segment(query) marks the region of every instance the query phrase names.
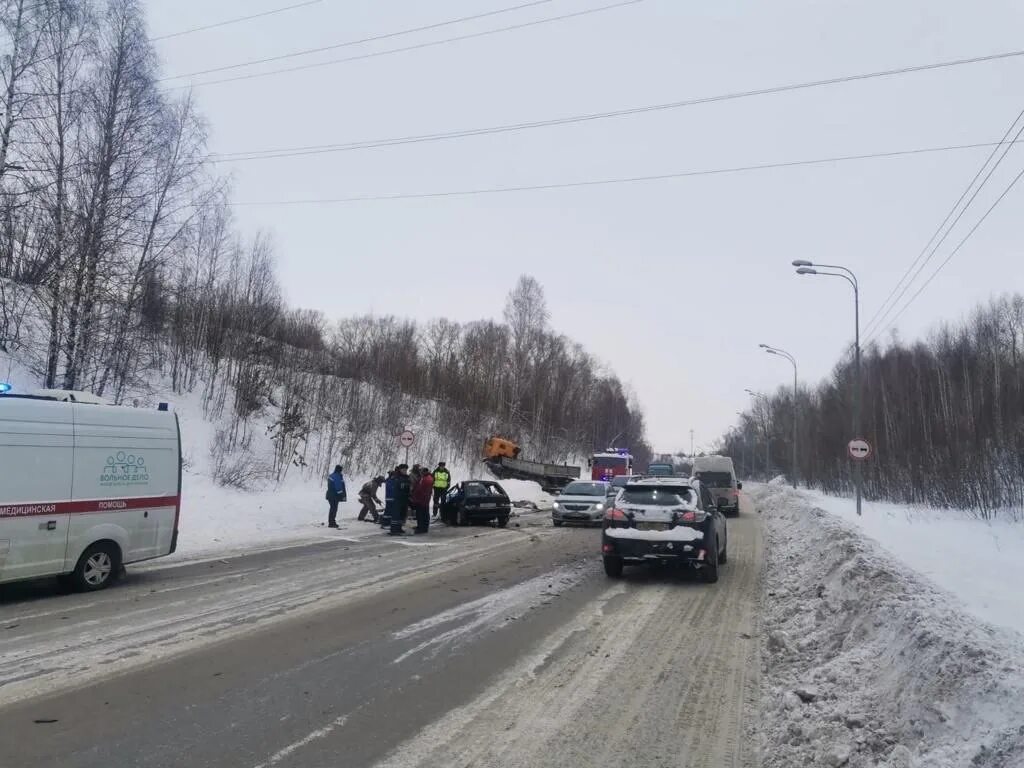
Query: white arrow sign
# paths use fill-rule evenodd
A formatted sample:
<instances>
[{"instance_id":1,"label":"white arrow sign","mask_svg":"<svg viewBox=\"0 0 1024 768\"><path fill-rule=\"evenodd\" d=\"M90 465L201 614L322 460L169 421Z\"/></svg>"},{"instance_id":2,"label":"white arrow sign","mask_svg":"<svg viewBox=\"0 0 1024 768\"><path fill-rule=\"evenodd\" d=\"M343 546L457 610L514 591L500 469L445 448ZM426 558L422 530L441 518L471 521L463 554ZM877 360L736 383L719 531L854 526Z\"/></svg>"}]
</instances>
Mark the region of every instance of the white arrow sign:
<instances>
[{"instance_id":1,"label":"white arrow sign","mask_svg":"<svg viewBox=\"0 0 1024 768\"><path fill-rule=\"evenodd\" d=\"M872 452L871 446L866 440L859 438L855 438L848 443L848 451L850 458L861 461L869 458Z\"/></svg>"}]
</instances>

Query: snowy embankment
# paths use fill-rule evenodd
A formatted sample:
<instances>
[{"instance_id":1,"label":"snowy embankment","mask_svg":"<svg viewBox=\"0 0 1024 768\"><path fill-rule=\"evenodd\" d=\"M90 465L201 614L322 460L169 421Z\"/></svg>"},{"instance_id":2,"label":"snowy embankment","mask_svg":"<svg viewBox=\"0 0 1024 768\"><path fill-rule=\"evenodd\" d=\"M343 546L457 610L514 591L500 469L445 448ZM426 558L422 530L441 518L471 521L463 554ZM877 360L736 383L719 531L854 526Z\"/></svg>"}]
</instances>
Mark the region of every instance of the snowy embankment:
<instances>
[{"instance_id":1,"label":"snowy embankment","mask_svg":"<svg viewBox=\"0 0 1024 768\"><path fill-rule=\"evenodd\" d=\"M1008 517L985 521L966 511L938 509L881 502L864 502L862 517L856 516L854 500L808 491L807 496L817 506L856 526L904 563L960 598L968 611L983 621L1012 628L1024 633L1024 591L1007 586L1024 583L1024 524Z\"/></svg>"},{"instance_id":2,"label":"snowy embankment","mask_svg":"<svg viewBox=\"0 0 1024 768\"><path fill-rule=\"evenodd\" d=\"M850 525L818 507L816 498L778 486L751 487L751 496L765 523L767 567L764 602L764 675L762 720L751 736L762 740L765 768L805 765L859 768L1006 768L1024 765L1024 639L1016 632L982 623L966 613L958 601ZM1006 581L1000 591L1014 590L1013 581ZM974 562L981 567L984 553L978 553Z\"/></svg>"}]
</instances>

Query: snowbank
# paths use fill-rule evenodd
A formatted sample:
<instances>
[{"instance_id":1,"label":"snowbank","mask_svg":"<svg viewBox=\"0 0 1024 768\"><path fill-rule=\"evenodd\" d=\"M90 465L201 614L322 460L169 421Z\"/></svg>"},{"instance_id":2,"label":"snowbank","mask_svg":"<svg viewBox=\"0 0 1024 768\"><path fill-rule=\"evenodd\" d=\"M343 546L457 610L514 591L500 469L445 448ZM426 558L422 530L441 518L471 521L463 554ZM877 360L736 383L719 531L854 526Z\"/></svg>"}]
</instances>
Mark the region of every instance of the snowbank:
<instances>
[{"instance_id":1,"label":"snowbank","mask_svg":"<svg viewBox=\"0 0 1024 768\"><path fill-rule=\"evenodd\" d=\"M908 569L870 539L814 505L806 496L774 485L752 488L752 495L765 521L767 556L763 628L764 673L762 722L751 724L750 737L761 739L765 768L805 765L859 768L1005 768L1024 765L1024 676L1024 642L1015 632L994 628L962 613L954 599Z\"/></svg>"},{"instance_id":2,"label":"snowbank","mask_svg":"<svg viewBox=\"0 0 1024 768\"><path fill-rule=\"evenodd\" d=\"M889 503L863 502L863 516L857 518L854 500L807 491L807 496L817 506L856 526L903 562L961 599L965 608L979 619L1024 633L1024 591L1007 587L1024 583L1024 524L1007 520L982 521L965 512L917 507Z\"/></svg>"}]
</instances>

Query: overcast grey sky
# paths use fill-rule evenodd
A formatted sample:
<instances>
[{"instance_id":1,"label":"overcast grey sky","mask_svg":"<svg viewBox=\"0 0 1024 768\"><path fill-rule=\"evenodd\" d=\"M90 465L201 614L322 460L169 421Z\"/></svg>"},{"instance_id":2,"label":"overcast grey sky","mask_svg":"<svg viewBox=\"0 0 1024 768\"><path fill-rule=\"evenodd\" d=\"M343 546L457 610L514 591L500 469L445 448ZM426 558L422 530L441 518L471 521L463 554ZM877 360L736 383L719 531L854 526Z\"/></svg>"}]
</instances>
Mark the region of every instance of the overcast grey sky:
<instances>
[{"instance_id":1,"label":"overcast grey sky","mask_svg":"<svg viewBox=\"0 0 1024 768\"><path fill-rule=\"evenodd\" d=\"M425 318L442 315L461 321L500 316L505 296L520 273L532 273L545 287L554 328L581 342L635 389L647 416L650 439L662 451L688 446L691 427L699 444L720 436L747 402L744 387L766 390L792 380L788 364L759 352L759 341L786 348L798 358L806 382L826 377L852 335L852 291L838 279L797 277L788 263L796 257L846 264L861 276L865 322L925 244L990 150L974 150L608 186L429 199L290 206L238 206L240 230L273 232L288 300L334 317L369 312ZM442 46L196 89L217 153L381 139L599 112L1024 48L1024 5L1017 0L968 3L949 0L765 2L646 0L627 7ZM1024 56L895 77L529 131L362 151L230 164L236 202L253 202L460 190L657 174L998 140L1024 104ZM308 8L157 42L168 76L362 38L516 5L522 0L324 0ZM940 319L954 320L996 292L1020 289L1021 187L1011 194L898 322L902 337L919 336ZM611 4L615 0L553 0L535 7L427 32L219 75L227 76L384 50ZM148 0L151 29L156 36L289 4L286 0ZM1014 148L964 221L964 233L1022 166L1024 150ZM961 237L956 231L931 264L937 265Z\"/></svg>"}]
</instances>

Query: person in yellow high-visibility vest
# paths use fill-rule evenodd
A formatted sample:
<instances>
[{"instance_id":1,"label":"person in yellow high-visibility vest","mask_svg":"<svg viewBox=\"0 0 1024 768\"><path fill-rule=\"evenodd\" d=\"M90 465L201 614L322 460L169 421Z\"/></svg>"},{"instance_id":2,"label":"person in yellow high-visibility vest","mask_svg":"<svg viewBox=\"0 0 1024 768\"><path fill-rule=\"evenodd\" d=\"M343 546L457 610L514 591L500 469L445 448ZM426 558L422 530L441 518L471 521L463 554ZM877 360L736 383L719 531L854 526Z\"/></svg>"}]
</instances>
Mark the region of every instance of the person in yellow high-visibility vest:
<instances>
[{"instance_id":1,"label":"person in yellow high-visibility vest","mask_svg":"<svg viewBox=\"0 0 1024 768\"><path fill-rule=\"evenodd\" d=\"M451 476L444 461L440 461L433 473L434 480L433 491L433 516L437 517L440 512L441 501L451 484Z\"/></svg>"}]
</instances>

